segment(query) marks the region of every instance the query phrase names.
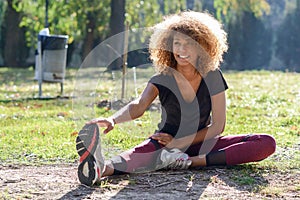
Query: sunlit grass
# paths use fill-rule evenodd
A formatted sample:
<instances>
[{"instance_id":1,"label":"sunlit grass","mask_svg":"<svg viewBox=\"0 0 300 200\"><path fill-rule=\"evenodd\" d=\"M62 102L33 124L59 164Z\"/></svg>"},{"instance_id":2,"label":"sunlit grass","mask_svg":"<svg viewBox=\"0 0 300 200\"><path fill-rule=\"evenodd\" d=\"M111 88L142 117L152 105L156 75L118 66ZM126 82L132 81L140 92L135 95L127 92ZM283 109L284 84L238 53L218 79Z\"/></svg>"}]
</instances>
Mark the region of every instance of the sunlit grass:
<instances>
[{"instance_id":1,"label":"sunlit grass","mask_svg":"<svg viewBox=\"0 0 300 200\"><path fill-rule=\"evenodd\" d=\"M75 138L78 131L90 117L105 116L111 115L115 110L85 104L77 107L71 102L77 98L72 99L77 82L82 79L76 78L77 69L68 69L64 86L64 96L69 98L62 98L43 100L36 99L38 92L38 84L33 79L34 70L30 69L18 69L0 68L1 75L0 80L0 128L0 161L8 163L35 163L72 162L76 161L78 156L75 149ZM300 79L300 74L292 73L261 71L246 71L244 72L223 72L229 86L227 93L227 124L224 134L266 133L274 136L277 142L277 150L275 154L264 161L259 163L259 167L263 169L296 169L300 167L299 150L300 122L300 89L299 85ZM147 111L143 117L135 121L117 125L112 132L102 137L105 155L109 156L128 149L138 144L152 134L156 128L160 113L151 111ZM120 74L114 74L114 80L111 73L104 72L97 75L93 73L91 77L87 71L85 78L95 84L89 92L94 102L109 100L120 99L121 91L121 83ZM133 86L133 78L129 70L125 100L135 96L135 87L140 94L148 79L154 74L152 69L138 69L137 84ZM44 96L56 97L59 93L60 88L59 84L50 84L44 83L43 88ZM77 116L77 109L85 113L89 108L94 111L93 116ZM235 181L248 183L253 180L245 175L245 179Z\"/></svg>"}]
</instances>

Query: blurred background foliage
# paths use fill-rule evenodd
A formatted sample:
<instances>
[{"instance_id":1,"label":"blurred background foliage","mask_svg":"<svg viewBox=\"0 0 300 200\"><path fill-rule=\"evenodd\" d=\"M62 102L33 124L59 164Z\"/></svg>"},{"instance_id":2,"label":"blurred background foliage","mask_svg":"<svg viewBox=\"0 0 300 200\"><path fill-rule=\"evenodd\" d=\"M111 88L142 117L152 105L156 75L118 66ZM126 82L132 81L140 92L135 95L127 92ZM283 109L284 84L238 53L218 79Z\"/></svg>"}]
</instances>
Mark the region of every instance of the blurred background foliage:
<instances>
[{"instance_id":1,"label":"blurred background foliage","mask_svg":"<svg viewBox=\"0 0 300 200\"><path fill-rule=\"evenodd\" d=\"M109 37L125 30L127 24L130 31L129 40L129 49L134 49L147 44L148 33L141 33L143 27L150 27L162 20L163 16L185 10L206 11L210 13L223 23L228 34L229 50L225 57L222 68L235 70L258 69L300 71L300 28L299 24L300 16L300 0L280 0L276 1L268 0L147 0L80 0L48 0L48 16L46 21L46 0L1 0L0 5L0 66L13 67L25 67L34 66L34 55L37 43L37 34L45 27L49 27L51 34L69 35L68 61L68 67L78 67L93 48ZM147 55L143 52L136 52L128 55L128 67L144 63Z\"/></svg>"}]
</instances>

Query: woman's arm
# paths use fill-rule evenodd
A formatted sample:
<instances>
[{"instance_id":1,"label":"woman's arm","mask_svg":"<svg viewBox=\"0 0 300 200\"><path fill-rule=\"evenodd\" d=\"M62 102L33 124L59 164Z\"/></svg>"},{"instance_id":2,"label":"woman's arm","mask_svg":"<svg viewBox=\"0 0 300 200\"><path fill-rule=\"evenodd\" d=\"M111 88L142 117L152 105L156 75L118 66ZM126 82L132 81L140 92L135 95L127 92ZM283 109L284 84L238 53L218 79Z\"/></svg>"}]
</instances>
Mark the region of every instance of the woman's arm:
<instances>
[{"instance_id":1,"label":"woman's arm","mask_svg":"<svg viewBox=\"0 0 300 200\"><path fill-rule=\"evenodd\" d=\"M114 119L115 123L120 123L132 120L137 118L143 115L146 110L153 101L157 96L158 94L158 90L152 83L148 83L146 87L139 98L131 102L114 114L112 117Z\"/></svg>"},{"instance_id":2,"label":"woman's arm","mask_svg":"<svg viewBox=\"0 0 300 200\"><path fill-rule=\"evenodd\" d=\"M87 123L96 123L101 127L107 127L104 131L105 135L107 133L114 128L115 123L120 123L132 120L137 118L143 115L145 111L148 107L158 95L158 90L152 83L148 83L146 87L139 98L131 102L115 113L115 114L108 118L97 118L90 121Z\"/></svg>"},{"instance_id":3,"label":"woman's arm","mask_svg":"<svg viewBox=\"0 0 300 200\"><path fill-rule=\"evenodd\" d=\"M164 133L160 133L156 134L151 138L158 140L161 144L165 145L169 148L183 148L191 145L192 144L196 144L215 137L223 132L225 127L226 117L226 101L225 92L221 92L211 97L212 105L212 123L205 128L192 135L177 139L173 139L171 135Z\"/></svg>"}]
</instances>

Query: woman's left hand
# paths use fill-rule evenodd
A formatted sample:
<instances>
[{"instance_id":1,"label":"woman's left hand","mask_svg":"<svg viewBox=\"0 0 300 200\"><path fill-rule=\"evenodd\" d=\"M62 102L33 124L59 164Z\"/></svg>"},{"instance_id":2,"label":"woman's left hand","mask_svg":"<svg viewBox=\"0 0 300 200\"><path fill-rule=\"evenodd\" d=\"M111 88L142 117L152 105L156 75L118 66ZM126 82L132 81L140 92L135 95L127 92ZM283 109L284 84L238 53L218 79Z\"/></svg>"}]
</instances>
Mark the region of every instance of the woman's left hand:
<instances>
[{"instance_id":1,"label":"woman's left hand","mask_svg":"<svg viewBox=\"0 0 300 200\"><path fill-rule=\"evenodd\" d=\"M168 148L175 148L176 146L176 139L172 138L174 137L169 134L165 133L157 133L153 135L152 134L151 138L158 141L161 144L167 147Z\"/></svg>"}]
</instances>

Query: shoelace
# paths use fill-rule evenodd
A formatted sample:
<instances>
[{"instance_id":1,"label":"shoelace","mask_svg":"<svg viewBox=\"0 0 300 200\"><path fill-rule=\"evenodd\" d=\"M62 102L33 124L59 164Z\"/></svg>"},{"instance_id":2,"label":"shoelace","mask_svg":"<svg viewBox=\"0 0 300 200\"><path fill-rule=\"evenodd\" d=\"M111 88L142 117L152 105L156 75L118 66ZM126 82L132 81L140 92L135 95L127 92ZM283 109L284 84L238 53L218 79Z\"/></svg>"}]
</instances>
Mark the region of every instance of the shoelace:
<instances>
[{"instance_id":1,"label":"shoelace","mask_svg":"<svg viewBox=\"0 0 300 200\"><path fill-rule=\"evenodd\" d=\"M186 169L191 165L192 161L188 159L187 160L179 159L181 160L177 160L166 167L169 169Z\"/></svg>"}]
</instances>

